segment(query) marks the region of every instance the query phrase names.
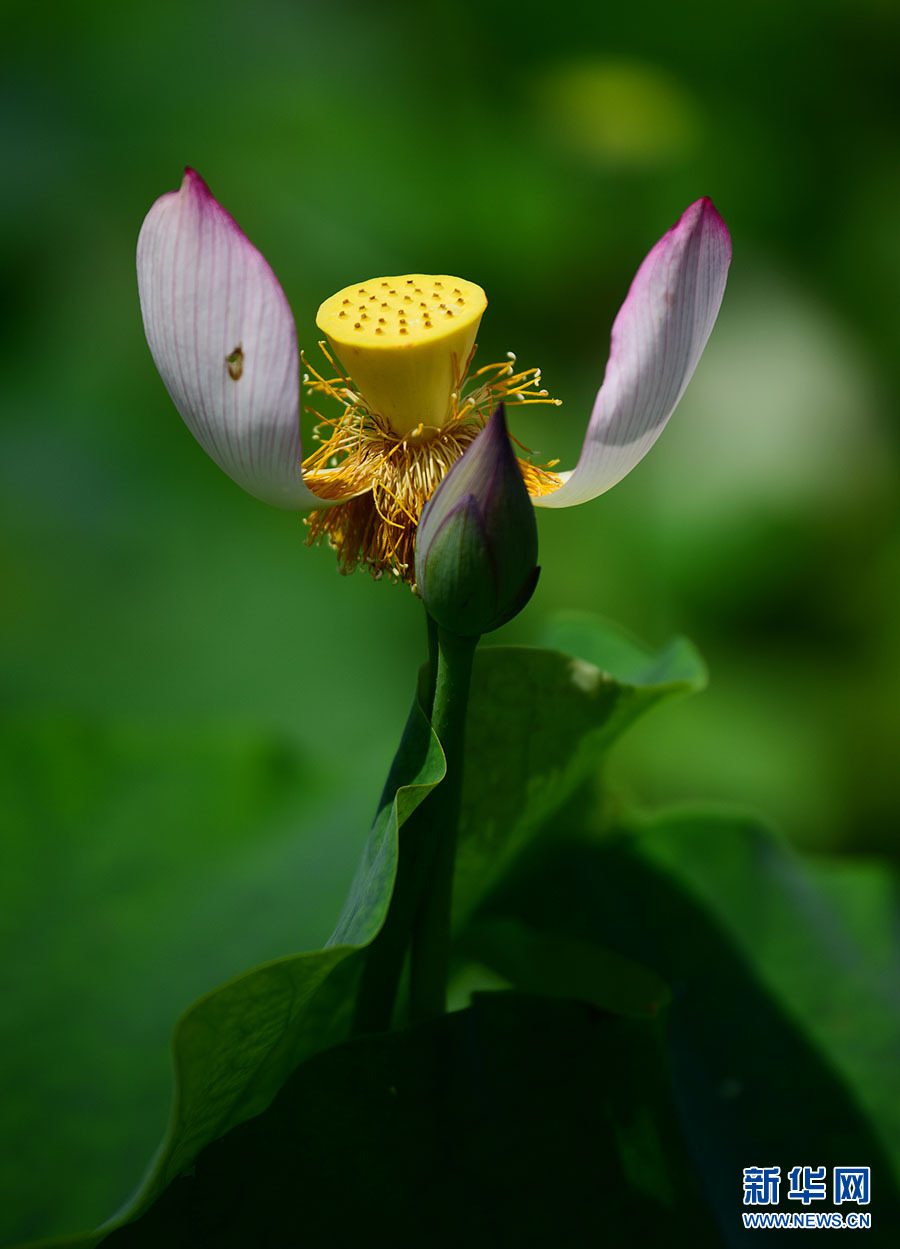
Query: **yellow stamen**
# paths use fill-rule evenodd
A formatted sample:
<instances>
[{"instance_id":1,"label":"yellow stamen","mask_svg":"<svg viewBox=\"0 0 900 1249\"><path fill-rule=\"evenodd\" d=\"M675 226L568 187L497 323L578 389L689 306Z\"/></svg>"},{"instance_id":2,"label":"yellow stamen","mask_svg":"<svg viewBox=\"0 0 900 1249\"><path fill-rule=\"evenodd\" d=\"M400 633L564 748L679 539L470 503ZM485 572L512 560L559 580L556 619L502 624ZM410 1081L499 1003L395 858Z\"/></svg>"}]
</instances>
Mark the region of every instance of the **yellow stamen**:
<instances>
[{"instance_id":1,"label":"yellow stamen","mask_svg":"<svg viewBox=\"0 0 900 1249\"><path fill-rule=\"evenodd\" d=\"M466 380L475 349L474 338L486 300L479 286L449 276L406 275L376 279L343 289L322 305L316 322L327 334L334 356L323 341L319 345L334 375L322 375L304 357L306 389L340 403L342 411L335 419L312 410L319 422L313 436L321 445L303 462L304 477L311 489L322 498L337 501L334 506L312 513L307 519L310 544L325 537L338 553L339 568L346 574L363 565L378 579L386 571L414 587L414 538L422 509L449 469L481 431L497 404L560 403L540 387L540 369L516 370L512 352L505 362L482 366ZM543 496L560 486L557 474L520 458L519 463L528 493ZM385 315L380 326L377 317L362 319L369 304ZM454 312L446 327L437 312ZM341 359L353 380L338 366Z\"/></svg>"}]
</instances>

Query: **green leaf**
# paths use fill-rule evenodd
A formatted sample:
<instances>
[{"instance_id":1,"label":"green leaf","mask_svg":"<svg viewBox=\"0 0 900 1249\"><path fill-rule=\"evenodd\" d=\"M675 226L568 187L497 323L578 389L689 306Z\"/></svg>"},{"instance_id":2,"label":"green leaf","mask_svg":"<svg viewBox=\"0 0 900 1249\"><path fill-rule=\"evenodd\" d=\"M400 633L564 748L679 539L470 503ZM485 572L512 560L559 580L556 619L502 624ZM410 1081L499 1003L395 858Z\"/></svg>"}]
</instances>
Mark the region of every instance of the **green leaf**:
<instances>
[{"instance_id":1,"label":"green leaf","mask_svg":"<svg viewBox=\"0 0 900 1249\"><path fill-rule=\"evenodd\" d=\"M608 673L621 684L642 687L676 686L672 693L696 691L706 687L708 675L704 662L690 641L680 636L673 638L660 650L655 652L615 623L583 612L561 611L553 615L546 623L541 641L545 647L575 655Z\"/></svg>"},{"instance_id":2,"label":"green leaf","mask_svg":"<svg viewBox=\"0 0 900 1249\"><path fill-rule=\"evenodd\" d=\"M499 1245L672 1244L673 1227L693 1249L719 1244L704 1200L691 1175L671 1099L668 1077L654 1025L606 1016L581 1004L502 994L479 995L470 1009L406 1031L360 1037L315 1057L296 1072L267 1111L210 1146L143 1219L108 1238L109 1249L204 1246L237 1249L250 1245L417 1245L495 1249Z\"/></svg>"},{"instance_id":3,"label":"green leaf","mask_svg":"<svg viewBox=\"0 0 900 1249\"><path fill-rule=\"evenodd\" d=\"M896 1170L900 1176L900 965L896 943L898 914L896 869L876 862L801 859L764 825L733 813L686 811L666 815L637 826L642 856L699 900L715 917L783 1008L822 1050L852 1088L893 1154Z\"/></svg>"},{"instance_id":4,"label":"green leaf","mask_svg":"<svg viewBox=\"0 0 900 1249\"><path fill-rule=\"evenodd\" d=\"M462 922L529 839L596 771L606 752L639 716L665 699L702 688L705 681L704 665L688 642L678 639L656 654L648 651L602 623L585 616L561 618L553 634L580 647L574 654L526 648L485 648L476 653L467 730L463 805L454 891L454 911L457 924Z\"/></svg>"},{"instance_id":5,"label":"green leaf","mask_svg":"<svg viewBox=\"0 0 900 1249\"><path fill-rule=\"evenodd\" d=\"M529 849L479 912L479 921L511 917L542 931L607 947L654 970L669 982L674 996L666 1015L668 1045L678 1103L694 1160L729 1244L737 1239L742 1167L755 1165L821 1166L869 1165L878 1184L879 1222L896 1225L900 1212L896 1183L898 1082L896 1060L900 1039L895 970L884 961L884 934L896 921L896 905L879 873L832 867L824 890L819 867L809 871L772 834L749 817L694 810L636 822L602 839L578 835L571 822L547 829L547 837ZM792 1207L782 1186L783 1210Z\"/></svg>"},{"instance_id":6,"label":"green leaf","mask_svg":"<svg viewBox=\"0 0 900 1249\"><path fill-rule=\"evenodd\" d=\"M428 671L424 668L419 675L417 693L400 743L381 796L378 812L359 867L337 926L329 944L366 945L373 939L381 926L389 903L397 868L399 830L445 774L445 763L442 749L420 705Z\"/></svg>"},{"instance_id":7,"label":"green leaf","mask_svg":"<svg viewBox=\"0 0 900 1249\"><path fill-rule=\"evenodd\" d=\"M490 968L518 990L548 996L578 999L612 1013L632 1018L654 1018L668 1005L671 995L668 985L661 978L635 962L593 943L532 929L513 919L499 918L472 923L466 933L461 952Z\"/></svg>"},{"instance_id":8,"label":"green leaf","mask_svg":"<svg viewBox=\"0 0 900 1249\"><path fill-rule=\"evenodd\" d=\"M347 1037L355 986L361 971L361 950L378 931L388 908L396 864L399 826L443 776L444 764L441 749L416 701L380 804L363 860L335 934L325 949L275 960L229 982L198 1000L177 1022L174 1037L175 1095L170 1125L147 1180L124 1209L96 1233L52 1243L90 1249L110 1230L134 1219L179 1175L208 1143L266 1108L291 1072L307 1058Z\"/></svg>"}]
</instances>

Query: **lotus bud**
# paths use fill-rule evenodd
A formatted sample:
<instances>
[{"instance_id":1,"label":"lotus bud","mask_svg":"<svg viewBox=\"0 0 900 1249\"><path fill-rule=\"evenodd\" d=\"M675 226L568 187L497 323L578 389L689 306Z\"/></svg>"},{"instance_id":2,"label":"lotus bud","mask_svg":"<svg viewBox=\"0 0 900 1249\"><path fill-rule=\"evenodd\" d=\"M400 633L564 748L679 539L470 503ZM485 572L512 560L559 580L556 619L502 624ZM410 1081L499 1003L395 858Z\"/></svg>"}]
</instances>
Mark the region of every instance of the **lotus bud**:
<instances>
[{"instance_id":1,"label":"lotus bud","mask_svg":"<svg viewBox=\"0 0 900 1249\"><path fill-rule=\"evenodd\" d=\"M502 403L479 435L453 466L422 511L416 538L416 573L418 589L428 613L442 629L460 636L475 636L494 630L514 617L528 603L537 582L537 530L533 507L508 436Z\"/></svg>"}]
</instances>

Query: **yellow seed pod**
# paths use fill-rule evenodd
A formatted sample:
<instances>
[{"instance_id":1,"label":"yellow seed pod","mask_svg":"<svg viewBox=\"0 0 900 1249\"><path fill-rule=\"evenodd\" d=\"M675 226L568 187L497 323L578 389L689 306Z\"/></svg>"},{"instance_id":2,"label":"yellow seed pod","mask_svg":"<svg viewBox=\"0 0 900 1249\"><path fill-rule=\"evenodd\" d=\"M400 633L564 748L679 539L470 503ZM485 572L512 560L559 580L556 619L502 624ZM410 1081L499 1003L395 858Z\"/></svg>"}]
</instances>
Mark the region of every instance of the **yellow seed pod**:
<instances>
[{"instance_id":1,"label":"yellow seed pod","mask_svg":"<svg viewBox=\"0 0 900 1249\"><path fill-rule=\"evenodd\" d=\"M408 274L396 277L377 278L347 287L327 299L319 308L316 321L353 382L373 412L383 418L397 435L406 435L420 428L440 428L451 414L452 399L473 348L487 300L483 288L462 279L444 275Z\"/></svg>"}]
</instances>

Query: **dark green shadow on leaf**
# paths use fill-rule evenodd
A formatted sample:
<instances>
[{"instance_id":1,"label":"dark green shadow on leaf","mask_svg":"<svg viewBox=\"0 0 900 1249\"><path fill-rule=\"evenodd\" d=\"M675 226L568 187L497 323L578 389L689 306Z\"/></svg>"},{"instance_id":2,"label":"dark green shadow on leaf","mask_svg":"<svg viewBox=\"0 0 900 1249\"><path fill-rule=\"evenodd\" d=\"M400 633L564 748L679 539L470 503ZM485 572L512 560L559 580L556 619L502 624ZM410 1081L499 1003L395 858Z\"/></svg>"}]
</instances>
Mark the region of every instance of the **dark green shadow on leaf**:
<instances>
[{"instance_id":1,"label":"dark green shadow on leaf","mask_svg":"<svg viewBox=\"0 0 900 1249\"><path fill-rule=\"evenodd\" d=\"M697 812L658 819L601 840L578 836L577 821L563 820L524 856L479 912L479 920L510 916L534 929L608 947L665 977L674 995L666 1015L668 1046L680 1115L696 1168L727 1245L741 1241L742 1171L747 1166L782 1166L782 1210L798 1208L787 1199L787 1170L796 1165L833 1166L866 1165L872 1168L874 1218L883 1229L900 1226L900 1204L892 1161L883 1144L896 1115L893 1105L867 1115L860 1101L859 1080L851 1080L840 1053L852 1048L853 1019L845 1019L841 1039L811 1016L803 1017L796 1007L810 997L810 987L831 979L834 999L863 998L858 980L866 975L864 948L848 963L839 948L839 927L822 907L815 927L788 892L779 897L778 878L784 876L787 856L774 839L749 818ZM748 846L763 836L770 846L767 887L760 872L747 880L746 910L755 906L785 935L791 928L803 930L804 956L784 979L795 995L793 1010L762 979L752 942L743 951L689 878L703 873L682 863L681 851L689 860L703 843L737 865L747 857ZM878 1017L882 1046L895 1055L900 1034L895 1013L873 1009L871 1002L855 1029L858 1061L871 1054L870 1027ZM706 882L710 894L727 876L721 862ZM781 941L782 957L790 958L791 944Z\"/></svg>"},{"instance_id":2,"label":"dark green shadow on leaf","mask_svg":"<svg viewBox=\"0 0 900 1249\"><path fill-rule=\"evenodd\" d=\"M539 932L509 917L473 921L464 935L460 950L463 959L467 953L521 991L549 996L581 1000L613 1014L639 1019L654 1019L671 1001L671 990L663 979L634 961L593 943L549 932Z\"/></svg>"},{"instance_id":3,"label":"dark green shadow on leaf","mask_svg":"<svg viewBox=\"0 0 900 1249\"><path fill-rule=\"evenodd\" d=\"M716 1246L719 1240L692 1176L676 1119L656 1028L650 1023L618 1019L576 1003L505 994L479 995L470 1009L403 1032L361 1037L314 1058L297 1071L268 1110L201 1153L191 1175L178 1180L144 1218L108 1238L110 1249L165 1245L169 1249L244 1249L249 1245L469 1246L474 1249L625 1244Z\"/></svg>"},{"instance_id":4,"label":"dark green shadow on leaf","mask_svg":"<svg viewBox=\"0 0 900 1249\"><path fill-rule=\"evenodd\" d=\"M761 980L805 1032L828 1054L881 1132L885 1145L892 1151L895 1173L900 1176L900 969L897 944L899 914L897 869L885 863L801 858L766 826L745 815L687 808L634 824L642 855L707 908L740 949Z\"/></svg>"}]
</instances>

